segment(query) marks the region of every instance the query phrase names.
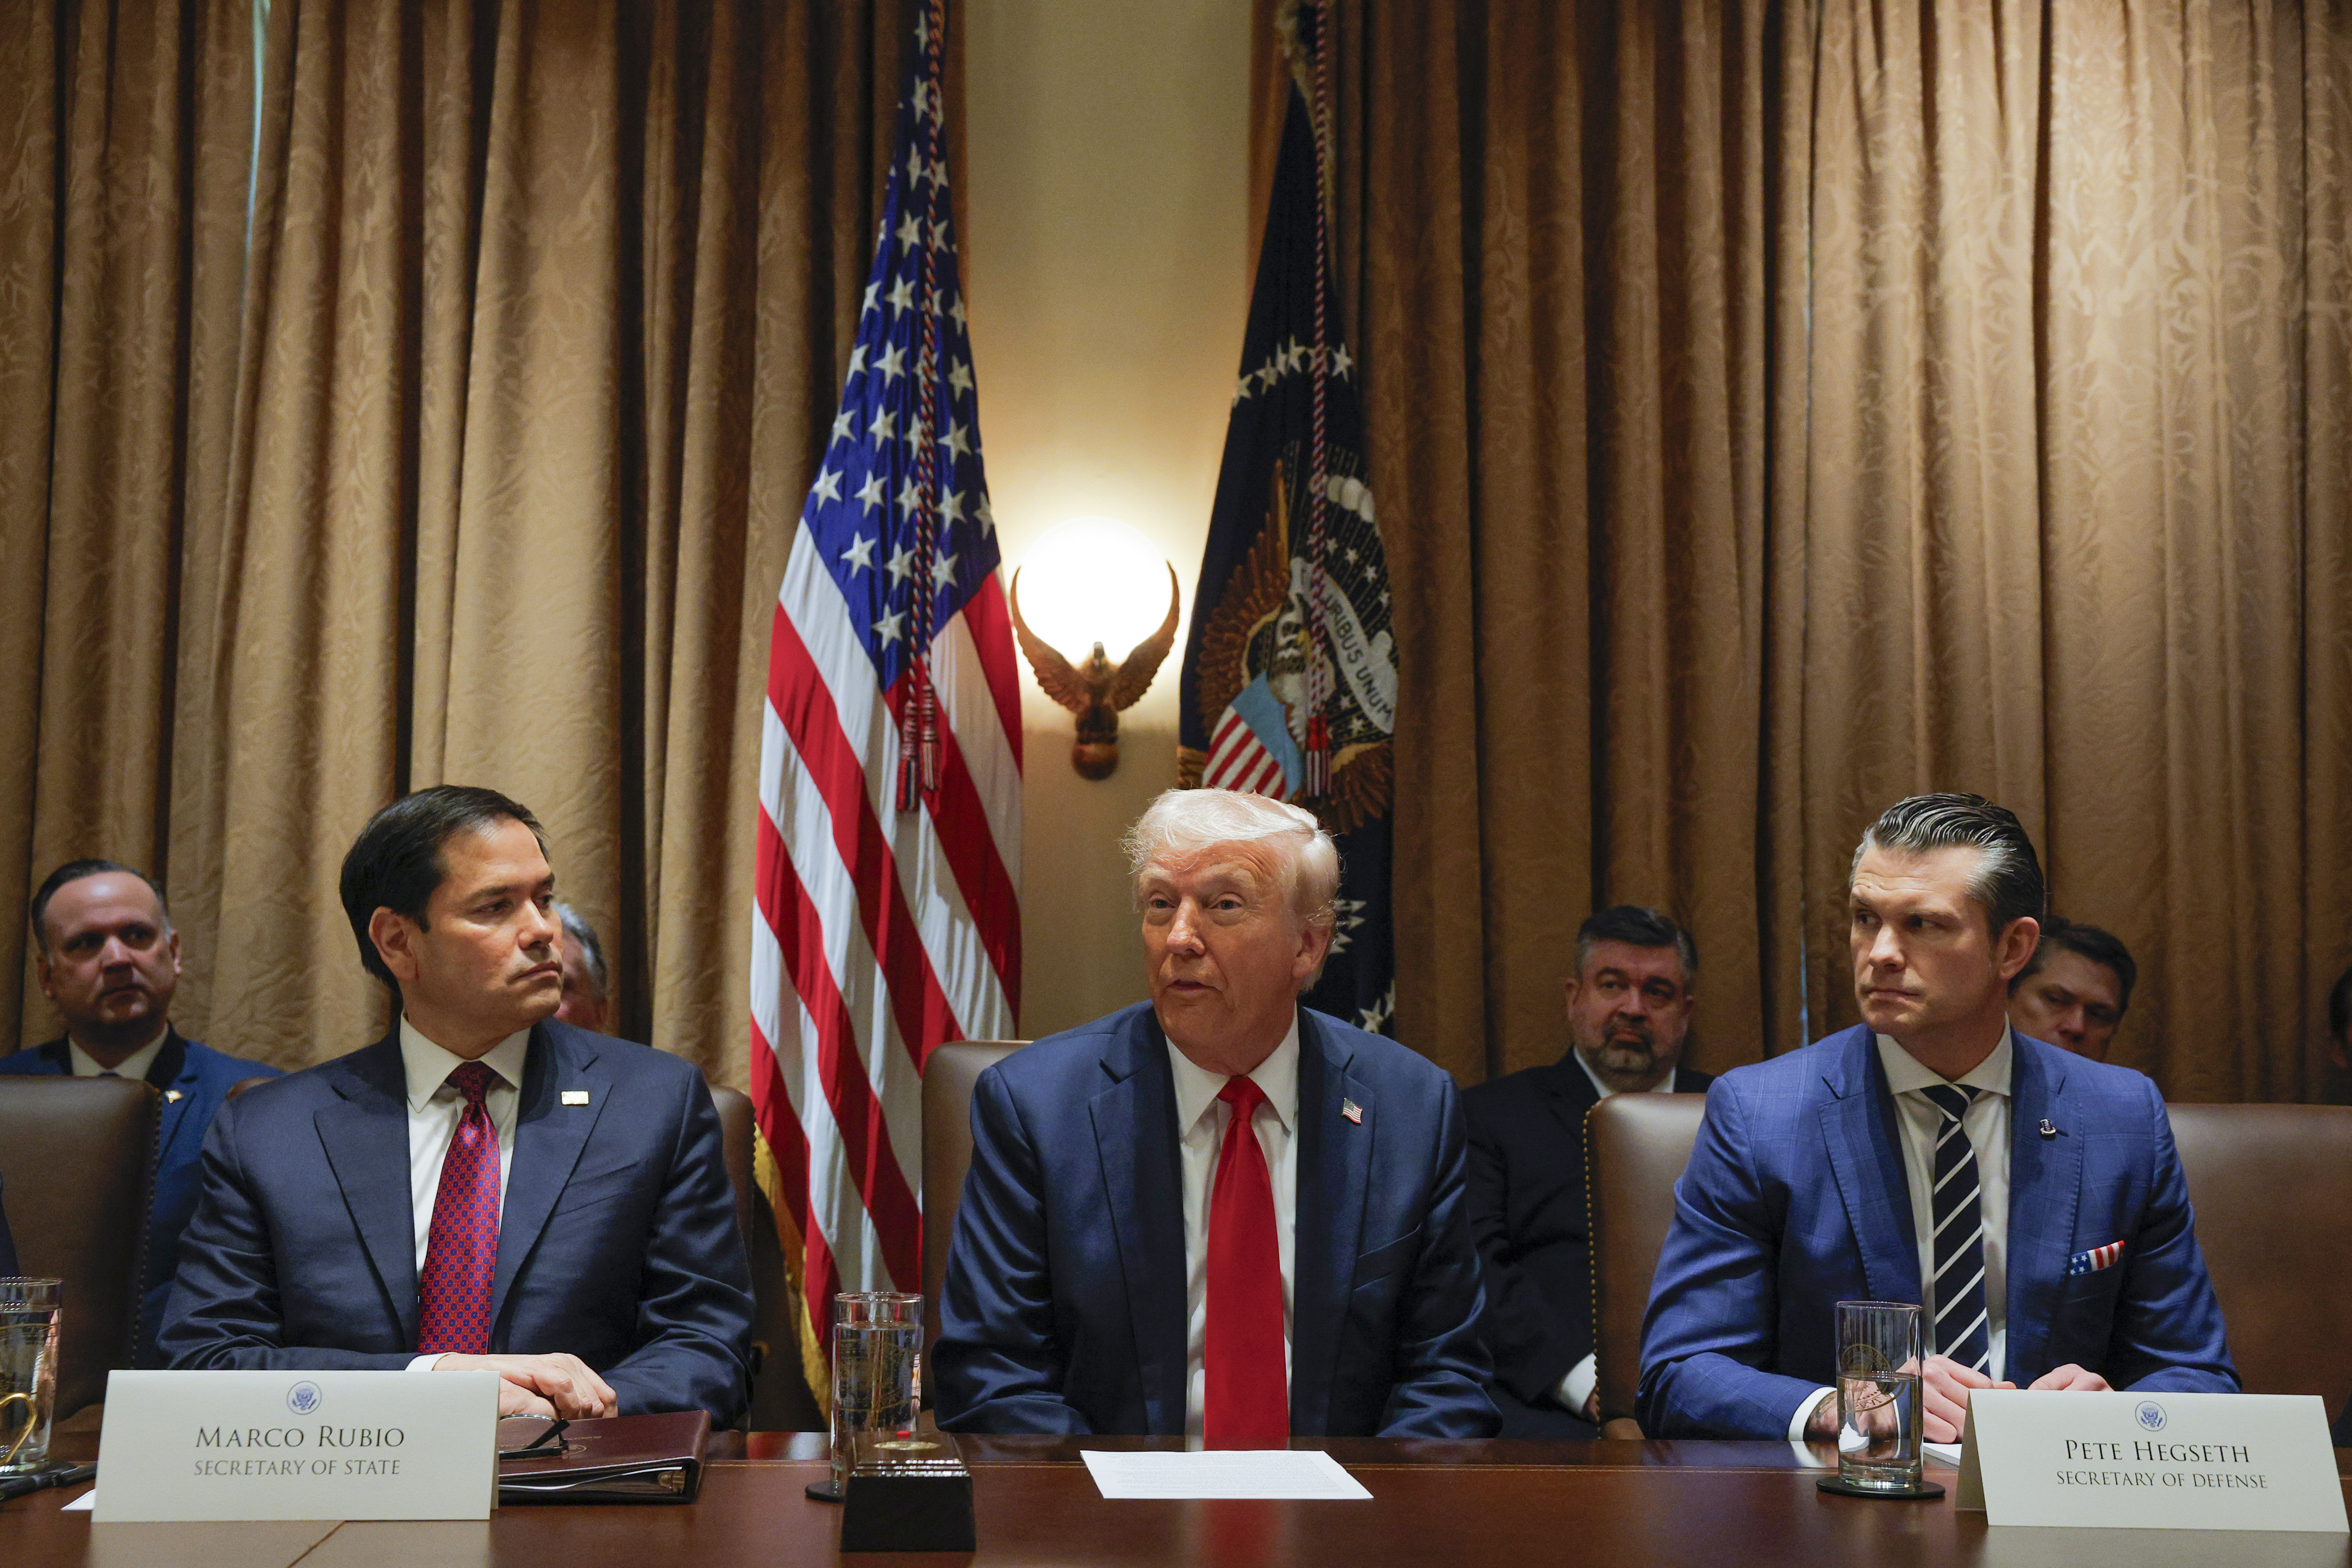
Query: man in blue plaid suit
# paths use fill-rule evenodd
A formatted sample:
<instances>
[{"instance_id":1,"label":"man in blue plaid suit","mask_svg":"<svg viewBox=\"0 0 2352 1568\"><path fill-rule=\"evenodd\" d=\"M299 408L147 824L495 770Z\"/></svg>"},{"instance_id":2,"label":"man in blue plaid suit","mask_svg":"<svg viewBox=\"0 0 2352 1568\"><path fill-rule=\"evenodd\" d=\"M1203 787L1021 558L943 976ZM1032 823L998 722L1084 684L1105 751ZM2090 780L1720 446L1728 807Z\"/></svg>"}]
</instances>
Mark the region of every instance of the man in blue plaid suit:
<instances>
[{"instance_id":1,"label":"man in blue plaid suit","mask_svg":"<svg viewBox=\"0 0 2352 1568\"><path fill-rule=\"evenodd\" d=\"M1862 838L1851 872L1851 951L1863 1023L1789 1055L1732 1071L1715 1083L1655 1274L1645 1325L1638 1415L1650 1436L1798 1439L1835 1434L1833 1305L1843 1299L1921 1303L1926 1437L1956 1441L1974 1389L2238 1391L2165 1110L2155 1084L2137 1072L2089 1060L2014 1032L2004 1015L2008 983L2034 952L2046 891L2033 847L2013 814L1976 795L1935 795L1891 806Z\"/></svg>"}]
</instances>

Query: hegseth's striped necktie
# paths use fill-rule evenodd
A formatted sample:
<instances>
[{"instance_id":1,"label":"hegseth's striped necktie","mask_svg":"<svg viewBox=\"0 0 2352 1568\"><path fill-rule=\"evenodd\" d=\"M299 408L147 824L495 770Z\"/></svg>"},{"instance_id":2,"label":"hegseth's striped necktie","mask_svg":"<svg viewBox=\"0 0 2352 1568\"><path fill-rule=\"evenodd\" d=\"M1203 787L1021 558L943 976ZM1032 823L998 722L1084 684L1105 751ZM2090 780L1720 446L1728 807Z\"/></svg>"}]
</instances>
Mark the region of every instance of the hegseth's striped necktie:
<instances>
[{"instance_id":1,"label":"hegseth's striped necktie","mask_svg":"<svg viewBox=\"0 0 2352 1568\"><path fill-rule=\"evenodd\" d=\"M1935 1273L1927 1292L1935 1311L1933 1350L1971 1369L1990 1374L1990 1336L1984 1284L1984 1256L1979 1168L1972 1145L1963 1127L1964 1113L1980 1091L1962 1086L1938 1085L1918 1090L1940 1112L1932 1173L1931 1216L1935 1237L1932 1251Z\"/></svg>"}]
</instances>

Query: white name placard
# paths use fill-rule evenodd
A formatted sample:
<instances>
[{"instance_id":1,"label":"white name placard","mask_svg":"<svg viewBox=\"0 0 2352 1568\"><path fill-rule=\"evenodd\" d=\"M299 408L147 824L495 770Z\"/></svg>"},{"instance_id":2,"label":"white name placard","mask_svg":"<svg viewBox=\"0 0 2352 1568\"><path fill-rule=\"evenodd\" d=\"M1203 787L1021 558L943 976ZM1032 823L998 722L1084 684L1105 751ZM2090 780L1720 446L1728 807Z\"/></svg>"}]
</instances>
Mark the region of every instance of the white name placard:
<instances>
[{"instance_id":1,"label":"white name placard","mask_svg":"<svg viewBox=\"0 0 2352 1568\"><path fill-rule=\"evenodd\" d=\"M1993 1525L2347 1532L2347 1513L2322 1400L2315 1396L2154 1393L2076 1393L1979 1390L1970 1395L1955 1507L1985 1511Z\"/></svg>"},{"instance_id":2,"label":"white name placard","mask_svg":"<svg viewBox=\"0 0 2352 1568\"><path fill-rule=\"evenodd\" d=\"M323 1372L114 1372L109 1376L94 1521L486 1520L496 1493L498 1376L493 1373Z\"/></svg>"}]
</instances>

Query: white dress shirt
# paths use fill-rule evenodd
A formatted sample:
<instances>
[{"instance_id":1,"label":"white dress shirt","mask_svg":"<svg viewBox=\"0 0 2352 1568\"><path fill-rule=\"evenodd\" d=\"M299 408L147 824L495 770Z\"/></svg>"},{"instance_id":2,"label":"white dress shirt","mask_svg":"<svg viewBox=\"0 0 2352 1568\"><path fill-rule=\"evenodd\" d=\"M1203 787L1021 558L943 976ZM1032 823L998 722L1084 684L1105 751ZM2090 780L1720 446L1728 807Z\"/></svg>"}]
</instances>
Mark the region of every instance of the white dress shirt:
<instances>
[{"instance_id":1,"label":"white dress shirt","mask_svg":"<svg viewBox=\"0 0 2352 1568\"><path fill-rule=\"evenodd\" d=\"M1582 1418L1586 1404L1597 1385L1597 1352L1589 1352L1564 1375L1552 1391L1552 1397L1571 1413ZM1580 1050L1571 1053L1601 1100L1619 1092L1672 1093L1677 1066L1667 1072L1658 1082L1638 1091L1621 1091L1612 1088L1594 1070Z\"/></svg>"},{"instance_id":2,"label":"white dress shirt","mask_svg":"<svg viewBox=\"0 0 2352 1568\"><path fill-rule=\"evenodd\" d=\"M1979 1090L1962 1119L1962 1133L1969 1139L1978 1164L1990 1377L1997 1383L2004 1376L2006 1339L2006 1244L2010 1173L2013 1033L2006 1028L1998 1046L1981 1063L1957 1080L1948 1080L1915 1058L1891 1037L1877 1034L1875 1040L1897 1113L1923 1289L1923 1349L1927 1355L1937 1353L1933 1337L1937 1304L1934 1292L1933 1168L1943 1114L1921 1090L1948 1082ZM1790 1438L1801 1439L1817 1405L1835 1391L1825 1388L1803 1403L1791 1425Z\"/></svg>"},{"instance_id":3,"label":"white dress shirt","mask_svg":"<svg viewBox=\"0 0 2352 1568\"><path fill-rule=\"evenodd\" d=\"M406 1083L408 1140L415 1259L420 1277L429 1250L432 1220L445 1160L464 1110L464 1096L446 1079L464 1060L421 1034L404 1016L398 1027ZM485 1107L498 1136L500 1213L510 1171L519 1111L520 1085L527 1055L529 1029L509 1036L479 1059L499 1077L485 1094ZM415 1357L408 1370L427 1370L440 1358L438 1352Z\"/></svg>"},{"instance_id":4,"label":"white dress shirt","mask_svg":"<svg viewBox=\"0 0 2352 1568\"><path fill-rule=\"evenodd\" d=\"M1233 1112L1218 1097L1229 1079L1197 1066L1171 1043L1168 1047L1174 1082L1184 1221L1188 1310L1186 1432L1196 1438L1203 1434L1208 1222L1221 1141ZM1282 1043L1248 1075L1266 1098L1251 1121L1268 1166L1278 1245L1286 1385L1291 1356L1297 1174L1296 1137L1298 1105L1299 1035L1296 1014Z\"/></svg>"},{"instance_id":5,"label":"white dress shirt","mask_svg":"<svg viewBox=\"0 0 2352 1568\"><path fill-rule=\"evenodd\" d=\"M169 1033L168 1022L159 1029L153 1039L113 1068L108 1068L89 1054L79 1042L68 1037L68 1051L72 1075L82 1079L110 1075L144 1081Z\"/></svg>"}]
</instances>

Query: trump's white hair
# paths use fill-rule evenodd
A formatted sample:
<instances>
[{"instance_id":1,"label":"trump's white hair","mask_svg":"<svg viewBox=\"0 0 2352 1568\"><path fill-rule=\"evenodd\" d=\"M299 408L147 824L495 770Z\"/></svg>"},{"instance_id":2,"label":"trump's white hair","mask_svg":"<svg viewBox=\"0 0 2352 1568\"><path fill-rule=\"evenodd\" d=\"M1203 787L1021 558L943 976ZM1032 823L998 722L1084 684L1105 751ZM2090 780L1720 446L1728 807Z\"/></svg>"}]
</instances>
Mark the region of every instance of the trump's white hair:
<instances>
[{"instance_id":1,"label":"trump's white hair","mask_svg":"<svg viewBox=\"0 0 2352 1568\"><path fill-rule=\"evenodd\" d=\"M1335 925L1340 860L1329 833L1306 809L1259 795L1213 788L1166 790L1153 801L1125 837L1135 898L1140 908L1144 870L1157 858L1189 859L1225 844L1264 844L1276 849L1279 870L1295 911L1310 929L1331 930Z\"/></svg>"}]
</instances>

